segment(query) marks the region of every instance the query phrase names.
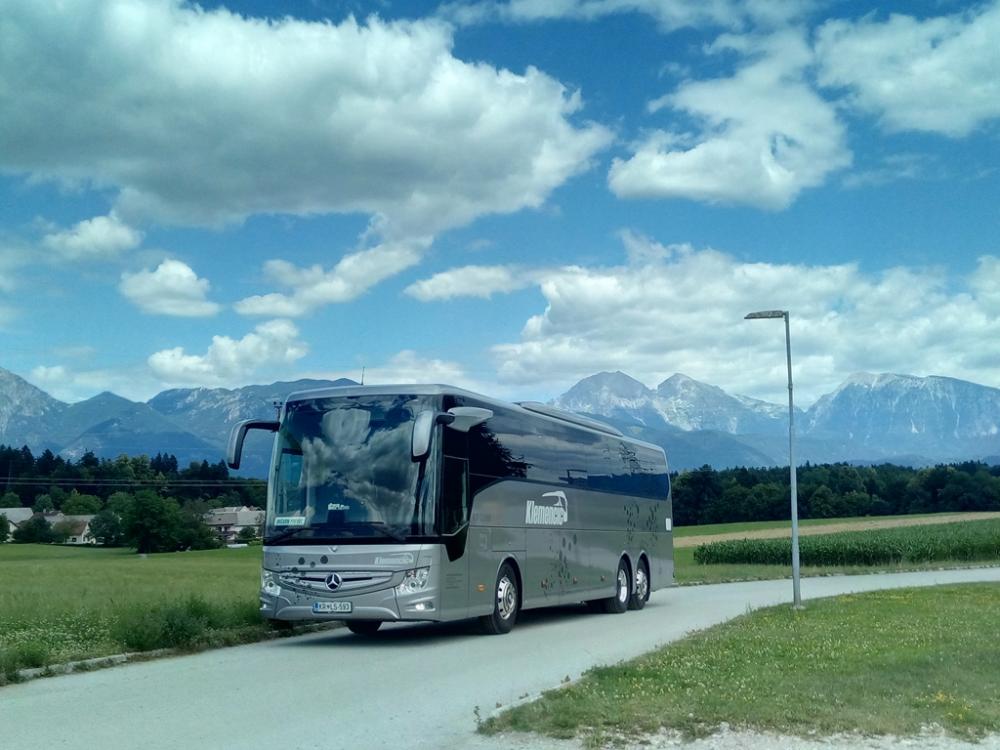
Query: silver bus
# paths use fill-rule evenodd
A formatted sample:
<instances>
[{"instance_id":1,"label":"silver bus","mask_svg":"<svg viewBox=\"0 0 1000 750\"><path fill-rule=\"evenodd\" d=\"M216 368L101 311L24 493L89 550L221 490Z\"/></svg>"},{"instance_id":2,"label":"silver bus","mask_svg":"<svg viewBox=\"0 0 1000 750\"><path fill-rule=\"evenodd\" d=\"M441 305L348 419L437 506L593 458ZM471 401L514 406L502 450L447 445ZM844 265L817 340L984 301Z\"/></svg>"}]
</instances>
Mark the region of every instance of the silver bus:
<instances>
[{"instance_id":1,"label":"silver bus","mask_svg":"<svg viewBox=\"0 0 1000 750\"><path fill-rule=\"evenodd\" d=\"M248 429L276 431L268 487L260 600L263 617L277 622L342 619L353 633L372 635L383 622L479 619L487 634L508 633L522 609L580 602L611 614L644 607L651 591L673 584L672 506L666 456L660 447L635 440L603 423L537 403L505 403L461 389L439 385L337 387L294 393L284 402L277 421L252 420L238 424L231 434L228 464L237 469Z\"/></svg>"}]
</instances>

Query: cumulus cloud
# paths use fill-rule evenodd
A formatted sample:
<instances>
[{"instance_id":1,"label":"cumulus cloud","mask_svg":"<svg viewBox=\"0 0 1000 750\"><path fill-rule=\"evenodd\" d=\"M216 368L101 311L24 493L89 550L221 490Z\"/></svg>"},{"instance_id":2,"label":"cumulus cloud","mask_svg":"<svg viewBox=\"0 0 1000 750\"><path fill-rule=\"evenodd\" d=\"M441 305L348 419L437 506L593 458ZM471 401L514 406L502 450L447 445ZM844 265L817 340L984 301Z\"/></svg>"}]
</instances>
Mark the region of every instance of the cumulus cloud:
<instances>
[{"instance_id":1,"label":"cumulus cloud","mask_svg":"<svg viewBox=\"0 0 1000 750\"><path fill-rule=\"evenodd\" d=\"M468 265L438 273L428 278L413 283L404 290L406 294L424 302L452 299L458 297L476 297L486 299L497 293L508 293L529 286L532 282L532 274L518 266L493 265L489 266Z\"/></svg>"},{"instance_id":2,"label":"cumulus cloud","mask_svg":"<svg viewBox=\"0 0 1000 750\"><path fill-rule=\"evenodd\" d=\"M142 242L142 233L123 223L115 214L100 216L79 222L69 229L47 233L42 240L42 247L54 253L59 257L70 261L85 260L99 260L116 257L123 252L137 247Z\"/></svg>"},{"instance_id":3,"label":"cumulus cloud","mask_svg":"<svg viewBox=\"0 0 1000 750\"><path fill-rule=\"evenodd\" d=\"M286 294L278 292L249 297L239 301L234 308L242 315L297 317L305 315L324 305L351 301L379 282L419 262L423 252L429 244L429 240L402 242L388 242L346 255L331 270L324 270L319 264L304 269L284 260L276 259L265 263L265 275L273 282L289 290Z\"/></svg>"},{"instance_id":4,"label":"cumulus cloud","mask_svg":"<svg viewBox=\"0 0 1000 750\"><path fill-rule=\"evenodd\" d=\"M893 14L884 22L869 15L859 20L831 20L822 25L817 32L816 50L819 63L819 83L824 86L845 88L849 93L849 102L859 110L876 115L884 129L893 131L912 130L934 132L954 137L964 136L986 122L1000 117L1000 47L996 43L1000 35L1000 3L995 3L951 15L919 20L909 16Z\"/></svg>"},{"instance_id":5,"label":"cumulus cloud","mask_svg":"<svg viewBox=\"0 0 1000 750\"><path fill-rule=\"evenodd\" d=\"M143 270L136 273L123 272L119 288L121 293L144 312L181 317L204 317L216 314L221 309L219 305L206 299L210 286L210 281L201 278L185 263L171 258L160 263L155 270Z\"/></svg>"},{"instance_id":6,"label":"cumulus cloud","mask_svg":"<svg viewBox=\"0 0 1000 750\"><path fill-rule=\"evenodd\" d=\"M135 401L146 401L162 389L164 385L152 378L147 369L128 366L114 370L97 368L71 367L61 364L54 365L39 365L32 369L27 379L35 385L56 398L69 403L77 402L91 397L100 392L109 391ZM73 358L74 352L69 350L65 352L53 351L54 354Z\"/></svg>"},{"instance_id":7,"label":"cumulus cloud","mask_svg":"<svg viewBox=\"0 0 1000 750\"><path fill-rule=\"evenodd\" d=\"M148 366L156 377L169 384L214 386L225 385L244 385L254 373L276 365L287 365L298 360L307 353L308 347L299 337L299 330L288 320L278 319L262 323L241 339L235 340L227 336L213 336L211 344L204 355L187 354L181 346L153 353L147 360Z\"/></svg>"},{"instance_id":8,"label":"cumulus cloud","mask_svg":"<svg viewBox=\"0 0 1000 750\"><path fill-rule=\"evenodd\" d=\"M977 271L967 278L952 278L943 268L896 268L866 274L856 264L828 265L746 263L718 250L677 247L664 259L606 267L571 266L549 270L540 284L546 307L526 321L519 341L493 346L500 380L507 385L529 385L557 392L593 371L622 369L646 383L657 383L677 370L735 392L781 401L784 378L784 327L764 321L743 321L750 310L790 309L797 396L805 403L832 389L853 371L946 374L992 385L1000 379L1000 258L981 257Z\"/></svg>"},{"instance_id":9,"label":"cumulus cloud","mask_svg":"<svg viewBox=\"0 0 1000 750\"><path fill-rule=\"evenodd\" d=\"M708 2L702 0L510 0L506 2L455 2L444 5L440 14L461 24L474 24L498 20L510 22L532 22L556 19L594 20L611 15L634 13L649 15L664 32L687 27L741 27L750 23L776 25L788 22L803 15L814 3L806 0L715 0Z\"/></svg>"},{"instance_id":10,"label":"cumulus cloud","mask_svg":"<svg viewBox=\"0 0 1000 750\"><path fill-rule=\"evenodd\" d=\"M637 144L633 155L625 160L615 158L608 176L609 188L620 197L686 198L713 203L740 203L777 211L790 205L802 190L822 184L830 173L850 164L851 155L845 143L845 132L833 105L814 92L806 80L805 71L812 62L812 53L800 32L787 30L763 38L722 36L712 45L711 52L735 51L750 58L732 77L686 82L675 91L651 103L650 109L655 112L665 109L694 118L700 125L700 133L657 130Z\"/></svg>"},{"instance_id":11,"label":"cumulus cloud","mask_svg":"<svg viewBox=\"0 0 1000 750\"><path fill-rule=\"evenodd\" d=\"M32 177L116 189L115 210L130 221L151 218L188 224L220 224L264 212L302 215L356 211L384 218L383 229L393 238L431 235L483 215L540 206L553 189L588 166L595 153L610 142L610 133L599 125L574 123L582 98L534 67L517 74L485 64L465 62L452 55L452 27L437 20L385 22L373 17L362 23L350 17L340 23L253 19L221 9L209 10L178 0L85 0L67 5L0 0L0 90L18 92L16 106L0 107L0 170Z\"/></svg>"}]
</instances>

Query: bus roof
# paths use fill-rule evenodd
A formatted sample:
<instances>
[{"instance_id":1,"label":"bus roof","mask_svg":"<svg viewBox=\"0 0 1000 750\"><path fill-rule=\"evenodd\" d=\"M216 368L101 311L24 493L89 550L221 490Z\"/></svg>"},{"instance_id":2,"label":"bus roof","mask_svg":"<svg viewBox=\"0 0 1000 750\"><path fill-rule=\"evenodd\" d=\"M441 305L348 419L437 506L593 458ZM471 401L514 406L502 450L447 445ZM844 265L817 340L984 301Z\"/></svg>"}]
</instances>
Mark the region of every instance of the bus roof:
<instances>
[{"instance_id":1,"label":"bus roof","mask_svg":"<svg viewBox=\"0 0 1000 750\"><path fill-rule=\"evenodd\" d=\"M286 403L290 402L323 398L404 394L421 395L454 395L470 397L487 404L521 413L524 417L532 419L548 419L572 425L578 428L620 438L628 442L646 446L658 450L663 450L660 446L625 435L620 430L599 420L580 415L538 402L508 402L464 389L443 384L395 384L393 385L368 385L338 386L294 392L287 397Z\"/></svg>"}]
</instances>

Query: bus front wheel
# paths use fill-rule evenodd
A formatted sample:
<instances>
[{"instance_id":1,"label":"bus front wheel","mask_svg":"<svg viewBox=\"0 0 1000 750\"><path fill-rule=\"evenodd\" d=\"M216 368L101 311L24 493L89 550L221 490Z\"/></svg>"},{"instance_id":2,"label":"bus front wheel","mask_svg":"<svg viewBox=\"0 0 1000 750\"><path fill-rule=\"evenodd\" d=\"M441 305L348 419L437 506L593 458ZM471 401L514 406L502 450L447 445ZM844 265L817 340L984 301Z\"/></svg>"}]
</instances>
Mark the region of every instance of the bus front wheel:
<instances>
[{"instance_id":1,"label":"bus front wheel","mask_svg":"<svg viewBox=\"0 0 1000 750\"><path fill-rule=\"evenodd\" d=\"M506 562L500 567L495 587L493 614L482 616L480 620L484 633L491 635L507 634L513 628L519 612L520 602L517 584L517 577L512 565Z\"/></svg>"},{"instance_id":2,"label":"bus front wheel","mask_svg":"<svg viewBox=\"0 0 1000 750\"><path fill-rule=\"evenodd\" d=\"M604 611L613 614L617 614L624 613L628 608L631 595L631 583L628 566L624 558L619 561L618 569L616 575L616 584L615 595L603 600Z\"/></svg>"}]
</instances>

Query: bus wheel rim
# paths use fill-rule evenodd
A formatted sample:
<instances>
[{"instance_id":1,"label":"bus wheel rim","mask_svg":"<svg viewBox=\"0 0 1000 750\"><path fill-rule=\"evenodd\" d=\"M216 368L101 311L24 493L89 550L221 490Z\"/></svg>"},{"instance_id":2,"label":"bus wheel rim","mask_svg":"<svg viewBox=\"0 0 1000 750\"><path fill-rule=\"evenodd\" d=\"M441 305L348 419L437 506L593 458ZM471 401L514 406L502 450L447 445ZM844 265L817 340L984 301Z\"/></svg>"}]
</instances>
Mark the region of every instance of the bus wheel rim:
<instances>
[{"instance_id":1,"label":"bus wheel rim","mask_svg":"<svg viewBox=\"0 0 1000 750\"><path fill-rule=\"evenodd\" d=\"M648 580L644 568L640 567L636 576L636 593L639 600L645 600L648 595Z\"/></svg>"},{"instance_id":2,"label":"bus wheel rim","mask_svg":"<svg viewBox=\"0 0 1000 750\"><path fill-rule=\"evenodd\" d=\"M508 619L514 612L516 608L516 588L513 583L508 577L505 576L500 579L497 589L497 601L498 611L502 619Z\"/></svg>"},{"instance_id":3,"label":"bus wheel rim","mask_svg":"<svg viewBox=\"0 0 1000 750\"><path fill-rule=\"evenodd\" d=\"M620 568L618 574L617 580L618 580L618 599L623 602L627 601L629 595L628 584L628 576L624 568Z\"/></svg>"}]
</instances>

